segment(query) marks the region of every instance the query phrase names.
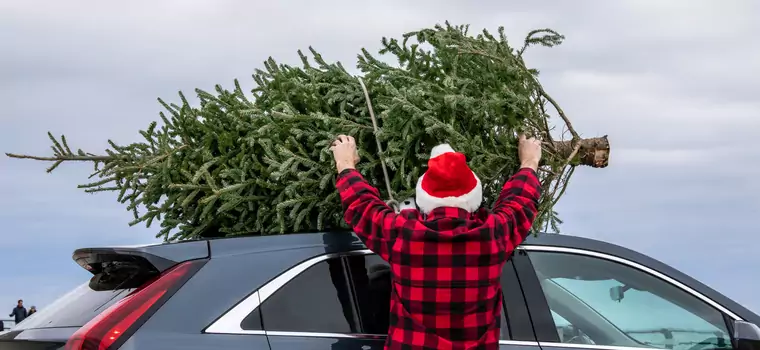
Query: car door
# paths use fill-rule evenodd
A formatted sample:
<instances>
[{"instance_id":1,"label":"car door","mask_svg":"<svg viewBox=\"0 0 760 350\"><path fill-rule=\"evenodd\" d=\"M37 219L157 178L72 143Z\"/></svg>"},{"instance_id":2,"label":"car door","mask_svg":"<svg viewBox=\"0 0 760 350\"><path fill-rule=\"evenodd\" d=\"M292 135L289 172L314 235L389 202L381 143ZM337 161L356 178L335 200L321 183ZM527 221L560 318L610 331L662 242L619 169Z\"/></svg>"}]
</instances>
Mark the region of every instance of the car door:
<instances>
[{"instance_id":1,"label":"car door","mask_svg":"<svg viewBox=\"0 0 760 350\"><path fill-rule=\"evenodd\" d=\"M611 349L632 348L680 350L732 349L732 322L740 317L701 293L670 277L636 262L608 254L576 248L525 245L519 250L515 265L527 302L539 345L544 350L560 350L568 348L593 349Z\"/></svg>"}]
</instances>

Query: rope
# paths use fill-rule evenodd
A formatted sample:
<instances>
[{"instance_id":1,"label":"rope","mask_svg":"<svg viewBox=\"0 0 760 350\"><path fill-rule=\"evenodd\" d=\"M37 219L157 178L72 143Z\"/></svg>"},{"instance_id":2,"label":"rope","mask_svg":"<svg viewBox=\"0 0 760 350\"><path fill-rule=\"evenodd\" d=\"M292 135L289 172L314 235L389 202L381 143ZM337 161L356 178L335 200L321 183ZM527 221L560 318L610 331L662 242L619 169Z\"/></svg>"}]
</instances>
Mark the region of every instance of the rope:
<instances>
[{"instance_id":1,"label":"rope","mask_svg":"<svg viewBox=\"0 0 760 350\"><path fill-rule=\"evenodd\" d=\"M387 203L396 209L398 208L398 204L393 197L390 180L387 170L385 162L382 156L383 151L381 143L378 136L379 131L368 91L361 77L357 77L362 88L364 93L365 99L370 116L373 124L374 130L374 134L377 145L378 151L378 155L380 159L383 172L385 180L386 188L390 199Z\"/></svg>"}]
</instances>

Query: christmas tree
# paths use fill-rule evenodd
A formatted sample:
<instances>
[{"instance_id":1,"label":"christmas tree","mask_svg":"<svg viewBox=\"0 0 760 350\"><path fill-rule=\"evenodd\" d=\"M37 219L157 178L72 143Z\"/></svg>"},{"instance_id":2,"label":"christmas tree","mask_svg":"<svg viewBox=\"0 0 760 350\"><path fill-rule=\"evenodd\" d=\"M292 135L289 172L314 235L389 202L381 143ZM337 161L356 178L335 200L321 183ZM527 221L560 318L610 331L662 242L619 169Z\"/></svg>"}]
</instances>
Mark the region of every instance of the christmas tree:
<instances>
[{"instance_id":1,"label":"christmas tree","mask_svg":"<svg viewBox=\"0 0 760 350\"><path fill-rule=\"evenodd\" d=\"M468 156L469 165L483 181L484 205L492 204L506 179L518 169L516 133L524 132L544 140L544 158L539 173L544 191L534 229L557 231L560 221L553 207L561 197L576 166L606 167L610 148L606 137L582 139L563 111L538 82L538 71L527 67L522 54L533 45L553 47L565 38L551 29L532 30L518 48L510 45L501 27L495 36L485 30L474 36L468 34L468 27L446 24L405 34L401 39L383 39L379 55L395 55L398 65L386 64L364 49L358 56L359 77L351 75L340 62L330 63L310 47L311 58L298 51L303 63L301 67L278 64L271 57L252 75L257 87L247 94L235 80L232 91L217 85L215 93L196 90L200 104L192 105L180 91L180 104L159 101L167 111L140 133L145 141L120 146L113 141L102 155L72 149L64 136L57 138L49 133L54 155L47 157L12 154L7 156L53 162L48 173L64 162L79 161L94 162L95 168L91 182L78 186L88 192L116 191L118 201L135 215L130 225L160 221L161 229L157 236L169 241L208 237L306 232L345 228L339 198L334 186L336 172L328 146L340 134L354 135L360 148L360 172L388 198L403 199L413 196L417 178L424 172L430 148L445 141ZM554 135L550 126L560 122L570 136L567 140Z\"/></svg>"}]
</instances>

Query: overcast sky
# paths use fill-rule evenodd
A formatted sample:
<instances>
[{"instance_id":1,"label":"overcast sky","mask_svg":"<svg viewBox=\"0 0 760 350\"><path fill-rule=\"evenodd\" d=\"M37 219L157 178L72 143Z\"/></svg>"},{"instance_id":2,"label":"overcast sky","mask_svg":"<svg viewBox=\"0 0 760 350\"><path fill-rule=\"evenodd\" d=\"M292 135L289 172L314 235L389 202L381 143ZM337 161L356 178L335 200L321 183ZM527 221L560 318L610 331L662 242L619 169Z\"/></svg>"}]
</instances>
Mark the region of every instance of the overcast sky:
<instances>
[{"instance_id":1,"label":"overcast sky","mask_svg":"<svg viewBox=\"0 0 760 350\"><path fill-rule=\"evenodd\" d=\"M216 83L229 87L235 77L251 87L250 73L270 55L283 62L297 62L296 50L313 46L327 58L353 68L359 48L378 49L381 36L394 36L448 20L478 29L503 27L516 45L530 29L550 27L566 35L566 43L555 49L535 48L528 56L528 63L542 71L542 83L569 115L576 129L587 137L608 134L613 148L608 169L579 169L558 209L565 222L564 232L624 245L679 268L756 311L760 311L758 271L760 239L755 218L760 212L760 149L755 138L760 124L760 69L760 5L754 0L699 1L651 0L613 1L347 1L279 1L193 0L68 1L0 0L0 151L49 155L47 131L67 135L71 145L95 153L107 147L108 137L122 144L139 139L137 131L158 118L157 96L175 102L179 89L191 95L194 88L212 89ZM43 306L89 277L70 257L76 247L154 242L155 229L127 226L130 216L111 194L87 195L75 186L85 182L91 167L84 164L65 164L51 175L43 171L50 164L0 158L0 247L2 259L0 306L10 309L19 297L29 305Z\"/></svg>"}]
</instances>

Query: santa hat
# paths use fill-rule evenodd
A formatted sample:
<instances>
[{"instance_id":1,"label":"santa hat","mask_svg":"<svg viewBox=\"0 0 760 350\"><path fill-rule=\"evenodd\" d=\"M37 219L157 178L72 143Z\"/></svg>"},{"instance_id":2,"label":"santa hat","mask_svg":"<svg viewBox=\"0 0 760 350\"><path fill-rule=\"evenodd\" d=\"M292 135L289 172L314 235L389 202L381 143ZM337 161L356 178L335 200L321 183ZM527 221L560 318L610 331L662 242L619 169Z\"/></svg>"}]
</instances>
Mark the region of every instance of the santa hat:
<instances>
[{"instance_id":1,"label":"santa hat","mask_svg":"<svg viewBox=\"0 0 760 350\"><path fill-rule=\"evenodd\" d=\"M427 172L420 177L417 183L415 201L421 212L426 214L439 207L451 207L460 208L472 213L480 207L482 200L482 186L480 180L467 165L465 155L454 151L449 144L441 144L432 149Z\"/></svg>"}]
</instances>

